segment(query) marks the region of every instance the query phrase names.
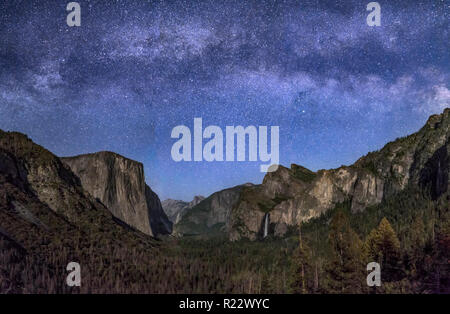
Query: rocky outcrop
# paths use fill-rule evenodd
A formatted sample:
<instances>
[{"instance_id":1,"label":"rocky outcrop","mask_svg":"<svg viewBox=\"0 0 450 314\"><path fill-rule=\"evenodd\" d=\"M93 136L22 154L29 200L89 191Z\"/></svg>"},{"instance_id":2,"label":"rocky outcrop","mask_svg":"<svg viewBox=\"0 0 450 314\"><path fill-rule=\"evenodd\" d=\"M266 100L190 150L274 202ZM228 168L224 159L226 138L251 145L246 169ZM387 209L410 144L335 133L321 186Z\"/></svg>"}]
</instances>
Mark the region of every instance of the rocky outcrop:
<instances>
[{"instance_id":1,"label":"rocky outcrop","mask_svg":"<svg viewBox=\"0 0 450 314\"><path fill-rule=\"evenodd\" d=\"M187 202L179 200L168 199L161 202L164 211L168 217L171 222L175 224L179 222L186 211L190 209L206 198L202 196L195 196L191 202Z\"/></svg>"},{"instance_id":2,"label":"rocky outcrop","mask_svg":"<svg viewBox=\"0 0 450 314\"><path fill-rule=\"evenodd\" d=\"M111 152L97 152L99 153L88 154L71 157L65 157L60 159L81 179L81 184L86 191L105 205L115 217L146 234L155 236L159 234L169 234L172 230L172 224L168 219L162 208L159 198L150 188L145 182L143 164Z\"/></svg>"},{"instance_id":3,"label":"rocky outcrop","mask_svg":"<svg viewBox=\"0 0 450 314\"><path fill-rule=\"evenodd\" d=\"M246 184L237 186L214 193L191 208L185 211L185 212L178 223L174 225L174 234L179 235L196 235L209 234L207 235L221 234L225 234L225 225L229 220L230 212L234 205L238 202L240 193L243 188L253 186L250 182Z\"/></svg>"},{"instance_id":4,"label":"rocky outcrop","mask_svg":"<svg viewBox=\"0 0 450 314\"><path fill-rule=\"evenodd\" d=\"M42 147L34 143L26 136L17 132L4 132L0 130L0 204L3 209L11 212L32 224L42 229L46 229L45 225L33 214L30 208L36 207L44 207L51 210L73 225L82 226L86 224L86 219L84 215L99 216L98 220L105 219L112 222L110 215L105 206L84 191L81 185L80 180L58 157Z\"/></svg>"},{"instance_id":5,"label":"rocky outcrop","mask_svg":"<svg viewBox=\"0 0 450 314\"><path fill-rule=\"evenodd\" d=\"M135 281L141 277L143 292L148 286L149 278L154 281L154 271L148 272L148 267L152 267L153 258L159 255L161 243L115 218L105 206L84 190L78 177L56 156L42 147L34 143L24 135L16 132L0 132L0 293L86 293L110 291L116 293L126 292L119 284L131 283L130 291L136 291ZM85 275L82 279L84 288L70 287L65 284L67 275L66 269L69 261L75 261L80 264ZM162 287L167 280L166 274L155 286Z\"/></svg>"},{"instance_id":6,"label":"rocky outcrop","mask_svg":"<svg viewBox=\"0 0 450 314\"><path fill-rule=\"evenodd\" d=\"M280 236L285 234L289 227L318 216L332 208L338 203L347 200L351 201L351 211L356 212L361 211L368 206L380 203L384 199L402 190L410 184L430 191L433 198L437 198L449 189L450 109L446 109L443 114L431 116L424 127L418 132L385 145L381 150L366 155L350 166L343 166L337 169L312 171L294 164L289 168L280 166L277 171L267 174L261 185L244 188L241 192L237 204L233 207L227 227L230 240L236 240L242 238L256 239L262 235L262 222L266 213L270 213L270 231L274 234Z\"/></svg>"}]
</instances>

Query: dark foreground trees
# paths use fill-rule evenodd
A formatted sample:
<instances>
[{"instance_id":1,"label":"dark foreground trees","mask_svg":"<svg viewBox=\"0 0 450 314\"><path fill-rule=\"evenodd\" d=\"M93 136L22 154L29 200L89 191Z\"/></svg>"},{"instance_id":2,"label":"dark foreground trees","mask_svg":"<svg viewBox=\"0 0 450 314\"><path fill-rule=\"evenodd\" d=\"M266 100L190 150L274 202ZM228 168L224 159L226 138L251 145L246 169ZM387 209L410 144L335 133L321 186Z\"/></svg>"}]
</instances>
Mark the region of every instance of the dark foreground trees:
<instances>
[{"instance_id":1,"label":"dark foreground trees","mask_svg":"<svg viewBox=\"0 0 450 314\"><path fill-rule=\"evenodd\" d=\"M292 292L303 293L450 293L450 223L449 196L445 195L437 201L430 200L425 193L414 191L406 191L379 205L367 209L360 213L351 213L349 203L338 204L335 209L322 216L302 225L303 238L293 257L294 270L291 275L296 278L291 281L296 285ZM369 262L377 262L381 267L381 287L368 287L366 280L369 272L366 268Z\"/></svg>"}]
</instances>

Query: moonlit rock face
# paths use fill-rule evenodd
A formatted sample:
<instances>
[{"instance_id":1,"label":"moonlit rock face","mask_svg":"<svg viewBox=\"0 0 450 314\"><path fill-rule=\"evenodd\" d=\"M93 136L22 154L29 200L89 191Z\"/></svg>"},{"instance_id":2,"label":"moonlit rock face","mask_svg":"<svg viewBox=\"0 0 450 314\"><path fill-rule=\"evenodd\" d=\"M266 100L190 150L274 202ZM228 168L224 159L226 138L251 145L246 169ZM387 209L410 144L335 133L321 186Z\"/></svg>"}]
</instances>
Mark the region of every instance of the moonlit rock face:
<instances>
[{"instance_id":1,"label":"moonlit rock face","mask_svg":"<svg viewBox=\"0 0 450 314\"><path fill-rule=\"evenodd\" d=\"M225 234L228 227L229 218L233 207L239 200L240 191L246 187L254 186L250 183L245 184L222 190L214 193L205 199L194 198L194 200L191 204L196 200L201 200L197 204L185 210L181 218L176 223L174 227L174 234L181 235L198 235Z\"/></svg>"},{"instance_id":2,"label":"moonlit rock face","mask_svg":"<svg viewBox=\"0 0 450 314\"><path fill-rule=\"evenodd\" d=\"M76 226L82 226L86 223L82 218L85 213L93 211L91 217L96 217L96 222L106 223L105 228L114 228L111 219L102 220L102 214L107 211L106 207L84 190L78 177L56 156L41 146L37 145L25 135L17 132L4 132L0 129L0 174L13 184L18 190L12 194L7 195L12 191L3 187L2 192L5 197L3 199L6 203L18 216L39 228L47 230L47 226L36 216L30 210L30 205L37 201L42 206L58 214L64 220L61 224L69 223Z\"/></svg>"},{"instance_id":3,"label":"moonlit rock face","mask_svg":"<svg viewBox=\"0 0 450 314\"><path fill-rule=\"evenodd\" d=\"M168 199L163 201L161 204L164 211L168 217L171 222L175 224L179 222L185 213L190 209L206 198L202 196L195 196L191 202L187 202L179 200Z\"/></svg>"},{"instance_id":4,"label":"moonlit rock face","mask_svg":"<svg viewBox=\"0 0 450 314\"><path fill-rule=\"evenodd\" d=\"M65 158L61 158L64 163L68 165L75 174L80 178L83 188L93 196L101 201L111 212L115 217L146 234L150 235L167 234L171 233L172 225L162 209L160 201L158 197L145 182L143 167L141 163L126 158L114 153L108 152L101 152L97 153Z\"/></svg>"},{"instance_id":5,"label":"moonlit rock face","mask_svg":"<svg viewBox=\"0 0 450 314\"><path fill-rule=\"evenodd\" d=\"M379 204L382 200L406 188L409 184L430 190L433 198L437 198L449 190L450 162L450 109L446 108L441 115L432 115L421 130L411 135L386 144L382 149L362 157L352 165L333 169L314 172L293 163L290 168L280 166L277 171L266 175L261 185L250 187L242 190L238 203L234 206L229 219L229 239L236 240L243 238L256 239L261 229L261 221L266 222L265 213L270 212L270 225L275 235L281 236L288 232L286 228L319 216L339 203L348 200L352 212L361 212L368 206Z\"/></svg>"}]
</instances>

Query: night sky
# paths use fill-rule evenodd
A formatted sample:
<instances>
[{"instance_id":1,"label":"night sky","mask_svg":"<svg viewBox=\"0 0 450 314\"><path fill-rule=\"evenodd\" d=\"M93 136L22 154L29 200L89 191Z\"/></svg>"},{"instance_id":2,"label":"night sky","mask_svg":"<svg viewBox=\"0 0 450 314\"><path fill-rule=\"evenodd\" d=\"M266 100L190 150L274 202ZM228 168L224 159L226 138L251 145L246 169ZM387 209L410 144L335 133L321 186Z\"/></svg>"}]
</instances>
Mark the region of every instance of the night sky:
<instances>
[{"instance_id":1,"label":"night sky","mask_svg":"<svg viewBox=\"0 0 450 314\"><path fill-rule=\"evenodd\" d=\"M369 27L366 23L368 1L283 1L279 0L167 1L81 1L81 27L69 27L66 23L66 6L69 1L6 0L0 2L0 129L22 132L60 157L104 150L113 151L144 163L147 181L160 197L189 200L195 195L208 195L217 190L247 182L260 183L264 175L259 170L260 162L173 162L170 153L174 140L169 136L173 127L184 124L192 129L195 116L203 118L203 126L252 125L280 126L280 163L287 166L294 162L313 170L350 164L366 153L380 148L387 142L416 131L423 125L429 115L441 112L450 105L449 18L449 1L381 1L381 27Z\"/></svg>"}]
</instances>

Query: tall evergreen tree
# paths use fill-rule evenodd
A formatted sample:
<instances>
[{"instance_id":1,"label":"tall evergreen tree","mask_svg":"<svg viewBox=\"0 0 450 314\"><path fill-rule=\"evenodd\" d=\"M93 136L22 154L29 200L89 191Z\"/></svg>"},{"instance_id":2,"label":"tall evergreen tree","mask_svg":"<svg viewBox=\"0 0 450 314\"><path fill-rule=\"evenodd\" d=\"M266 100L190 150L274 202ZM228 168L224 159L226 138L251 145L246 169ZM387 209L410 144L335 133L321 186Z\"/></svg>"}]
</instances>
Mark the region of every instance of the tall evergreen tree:
<instances>
[{"instance_id":1,"label":"tall evergreen tree","mask_svg":"<svg viewBox=\"0 0 450 314\"><path fill-rule=\"evenodd\" d=\"M435 260L434 270L435 274L435 292L439 293L443 293L450 294L450 221L446 221L438 233L436 238L437 246L437 252Z\"/></svg>"},{"instance_id":2,"label":"tall evergreen tree","mask_svg":"<svg viewBox=\"0 0 450 314\"><path fill-rule=\"evenodd\" d=\"M418 215L414 219L409 232L407 241L403 244L406 246L404 254L405 254L404 260L406 264L404 268L408 268L409 274L413 277L418 276L421 266L421 260L423 259L424 251L426 240L425 228L422 216Z\"/></svg>"},{"instance_id":3,"label":"tall evergreen tree","mask_svg":"<svg viewBox=\"0 0 450 314\"><path fill-rule=\"evenodd\" d=\"M304 294L309 293L313 290L313 282L314 270L312 266L312 262L311 253L309 248L302 238L301 229L299 229L299 245L295 250L293 256L292 268L291 272L292 279L290 285L290 289L292 293Z\"/></svg>"},{"instance_id":4,"label":"tall evergreen tree","mask_svg":"<svg viewBox=\"0 0 450 314\"><path fill-rule=\"evenodd\" d=\"M366 245L370 261L378 262L381 266L383 279L385 281L391 281L396 280L403 275L403 269L401 268L400 257L400 242L396 234L388 220L384 217L381 221L377 229L371 231L366 240Z\"/></svg>"},{"instance_id":5,"label":"tall evergreen tree","mask_svg":"<svg viewBox=\"0 0 450 314\"><path fill-rule=\"evenodd\" d=\"M365 278L364 257L363 244L354 230L350 226L348 216L342 211L338 211L333 217L330 225L329 242L331 249L331 256L327 266L328 279L328 286L329 292L336 293L360 293L365 291Z\"/></svg>"}]
</instances>

